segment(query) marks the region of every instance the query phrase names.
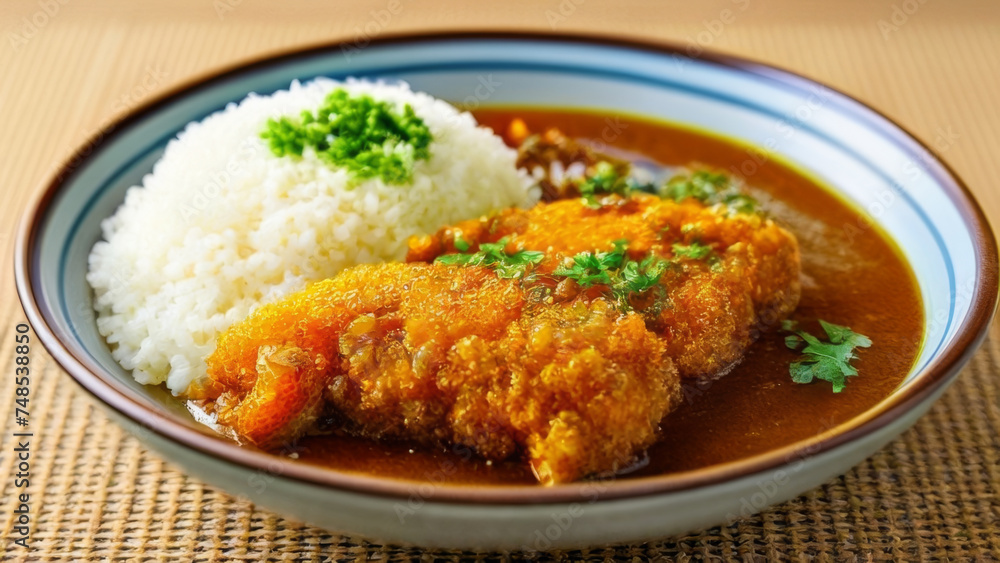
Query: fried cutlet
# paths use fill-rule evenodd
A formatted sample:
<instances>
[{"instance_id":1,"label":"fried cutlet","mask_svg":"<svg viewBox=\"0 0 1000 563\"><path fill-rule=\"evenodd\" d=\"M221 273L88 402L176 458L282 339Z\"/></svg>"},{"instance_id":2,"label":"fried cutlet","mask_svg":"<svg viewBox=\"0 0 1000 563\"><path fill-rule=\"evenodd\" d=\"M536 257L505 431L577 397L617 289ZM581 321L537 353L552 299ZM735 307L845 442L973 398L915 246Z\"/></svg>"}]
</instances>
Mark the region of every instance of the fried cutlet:
<instances>
[{"instance_id":1,"label":"fried cutlet","mask_svg":"<svg viewBox=\"0 0 1000 563\"><path fill-rule=\"evenodd\" d=\"M628 255L637 260L651 256L671 263L659 278L661 296L643 303L640 295L632 306L643 316L649 329L661 336L682 377L713 377L738 361L760 330L773 327L796 308L800 294L798 245L793 235L760 214L732 213L723 205L706 205L692 198L679 202L643 193L626 196L609 195L596 207L579 198L543 203L529 209L508 209L487 217L463 222L439 230L433 235L411 239L408 261L432 261L442 255L461 252L456 243L477 251L481 244L504 240L512 251L526 250L541 251L545 257L536 270L541 273L551 273L581 254L611 250L617 241L626 241Z\"/></svg>"},{"instance_id":2,"label":"fried cutlet","mask_svg":"<svg viewBox=\"0 0 1000 563\"><path fill-rule=\"evenodd\" d=\"M654 440L659 422L678 401L681 377L715 377L739 360L761 329L777 323L794 309L799 297L799 255L795 237L766 218L692 200L678 202L644 194L606 195L598 206L578 198L545 203L528 210L511 209L412 240L407 263L358 266L262 308L224 333L209 360L209 382L191 395L205 397L221 423L260 447L274 448L315 430L317 419L337 418L345 431L377 439L392 438L469 446L486 459L499 460L523 454L543 483L560 483L623 467ZM614 261L614 277L579 269L573 278L569 266ZM486 259L529 258L513 273ZM620 291L644 271L649 284L640 291Z\"/></svg>"},{"instance_id":3,"label":"fried cutlet","mask_svg":"<svg viewBox=\"0 0 1000 563\"><path fill-rule=\"evenodd\" d=\"M489 268L391 263L356 267L260 309L224 333L209 360L209 384L198 391L217 414L219 422L262 448L277 448L311 430L318 418L332 413L353 433L374 438L404 438L430 444L448 443L469 446L486 459L499 460L524 454L542 483L560 483L624 467L655 438L659 422L679 399L679 378L662 340L646 329L644 320L634 312L623 312L606 298L581 295L557 302L533 299L520 280L500 278Z\"/></svg>"}]
</instances>

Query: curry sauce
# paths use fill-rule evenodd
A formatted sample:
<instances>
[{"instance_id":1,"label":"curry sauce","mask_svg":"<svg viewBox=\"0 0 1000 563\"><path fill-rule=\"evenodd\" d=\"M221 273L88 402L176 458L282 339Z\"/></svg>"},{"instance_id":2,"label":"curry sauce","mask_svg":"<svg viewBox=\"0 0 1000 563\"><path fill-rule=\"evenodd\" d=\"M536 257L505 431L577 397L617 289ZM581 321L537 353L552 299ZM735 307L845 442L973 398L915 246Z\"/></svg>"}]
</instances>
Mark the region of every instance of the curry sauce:
<instances>
[{"instance_id":1,"label":"curry sauce","mask_svg":"<svg viewBox=\"0 0 1000 563\"><path fill-rule=\"evenodd\" d=\"M866 228L868 218L802 173L760 151L711 135L654 122L594 113L519 109L475 111L478 121L502 133L514 118L521 118L532 131L555 126L570 137L593 140L671 167L696 164L726 172L742 179L769 215L797 236L802 260L802 296L793 318L812 334L821 334L816 319L847 326L871 338L873 346L858 352L858 376L849 379L845 390L835 395L825 380L803 385L792 382L787 366L799 356L785 347L783 334L774 329L764 333L735 368L716 381L684 382L682 404L662 421L661 439L648 450L648 457L621 478L669 473L738 460L807 439L861 414L890 394L910 369L924 337L921 299L912 271L891 241L878 228ZM433 449L403 442L384 443L351 436L333 435L303 439L296 448L300 460L341 470L435 482L529 484L538 482L524 462L491 463L474 456L468 448Z\"/></svg>"}]
</instances>

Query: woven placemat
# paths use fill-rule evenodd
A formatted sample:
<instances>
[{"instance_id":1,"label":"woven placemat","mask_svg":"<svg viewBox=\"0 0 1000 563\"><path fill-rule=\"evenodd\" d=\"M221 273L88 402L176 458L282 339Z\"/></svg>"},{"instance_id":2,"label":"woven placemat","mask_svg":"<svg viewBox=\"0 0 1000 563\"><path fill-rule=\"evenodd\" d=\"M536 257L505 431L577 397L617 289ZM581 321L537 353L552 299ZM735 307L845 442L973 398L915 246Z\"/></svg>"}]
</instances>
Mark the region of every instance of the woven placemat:
<instances>
[{"instance_id":1,"label":"woven placemat","mask_svg":"<svg viewBox=\"0 0 1000 563\"><path fill-rule=\"evenodd\" d=\"M711 47L771 62L818 78L874 104L936 146L967 181L992 217L1000 216L1000 170L994 155L1000 147L1000 111L994 97L1000 89L1000 17L976 1L952 4L923 3L891 32L878 22L893 22L894 2L845 2L836 14L811 2L807 11L790 0L759 6L756 0L708 3L671 18L643 2L602 3L595 0L540 3L521 0L475 7L457 1L406 9L376 32L488 25L562 31L589 30L625 33ZM0 365L6 366L0 380L0 526L3 560L78 561L318 561L360 559L383 561L517 560L524 554L433 551L379 545L292 522L188 477L111 422L36 344L32 351L30 504L31 548L12 546L17 506L13 375L15 326L23 320L9 275L0 284ZM251 0L183 0L144 7L122 0L94 2L6 0L0 6L0 115L0 170L3 264L11 264L12 225L39 181L81 140L100 131L111 115L127 110L153 93L203 71L279 49L356 34L386 2L337 4L337 18L306 1L285 19L275 18L273 4ZM537 555L540 559L600 561L692 560L745 561L1000 560L1000 375L1000 330L995 329L953 387L914 427L849 473L788 502L728 526L640 545L611 546ZM724 9L748 6L718 33L703 34Z\"/></svg>"},{"instance_id":2,"label":"woven placemat","mask_svg":"<svg viewBox=\"0 0 1000 563\"><path fill-rule=\"evenodd\" d=\"M1000 459L1000 412L996 368L1000 360L1000 336L996 330L955 384L915 427L850 472L790 501L747 519L695 534L636 545L622 545L533 555L541 560L682 560L759 561L796 560L997 561L1000 554ZM32 460L32 534L30 555L43 560L59 560L322 561L360 558L379 561L456 560L508 561L523 558L525 554L434 551L388 546L339 535L284 519L188 477L112 423L84 392L69 386L58 366L38 353L32 360L40 375L32 399L32 418L45 422L32 428L36 435ZM4 515L13 511L9 479L4 484ZM0 462L0 473L11 474L12 458L6 454ZM8 559L19 559L26 552L6 546ZM9 452L14 446L5 434L2 451ZM11 387L4 383L4 397ZM3 526L10 535L10 521Z\"/></svg>"}]
</instances>

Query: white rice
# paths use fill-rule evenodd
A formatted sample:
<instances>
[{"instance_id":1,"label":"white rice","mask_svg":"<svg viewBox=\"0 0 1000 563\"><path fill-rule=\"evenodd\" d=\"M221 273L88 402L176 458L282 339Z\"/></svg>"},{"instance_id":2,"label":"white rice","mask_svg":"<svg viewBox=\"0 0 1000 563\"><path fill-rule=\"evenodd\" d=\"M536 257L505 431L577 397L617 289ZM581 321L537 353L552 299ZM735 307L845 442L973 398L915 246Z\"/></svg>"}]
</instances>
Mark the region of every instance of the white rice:
<instances>
[{"instance_id":1,"label":"white rice","mask_svg":"<svg viewBox=\"0 0 1000 563\"><path fill-rule=\"evenodd\" d=\"M407 85L319 79L267 96L253 95L189 126L168 144L164 155L140 186L130 187L123 205L102 225L105 240L96 244L89 258L88 280L94 289L99 330L111 346L114 357L143 384L165 383L177 395L206 374L205 358L213 351L217 335L261 303L271 301L357 263L404 259L408 237L508 206L529 206L537 199L537 188L515 168L515 153L487 129L478 127L471 116L425 94L412 92ZM408 103L431 130L430 159L415 163L412 185L385 185L379 177L348 188L348 172L329 167L307 148L302 160L275 157L259 134L269 117L298 114L304 109L316 109L331 90L339 87L393 103L398 110Z\"/></svg>"}]
</instances>

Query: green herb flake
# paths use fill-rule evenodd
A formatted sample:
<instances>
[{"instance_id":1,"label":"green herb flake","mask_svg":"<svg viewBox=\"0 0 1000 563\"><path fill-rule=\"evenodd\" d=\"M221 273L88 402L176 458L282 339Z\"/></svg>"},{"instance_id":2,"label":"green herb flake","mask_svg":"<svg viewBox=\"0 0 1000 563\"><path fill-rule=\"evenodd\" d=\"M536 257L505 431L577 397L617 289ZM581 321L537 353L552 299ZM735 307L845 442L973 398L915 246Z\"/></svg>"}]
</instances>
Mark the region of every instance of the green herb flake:
<instances>
[{"instance_id":1,"label":"green herb flake","mask_svg":"<svg viewBox=\"0 0 1000 563\"><path fill-rule=\"evenodd\" d=\"M659 193L661 197L680 202L690 198L695 199L708 205L724 204L731 214L751 214L759 212L759 206L756 200L740 191L738 187L734 185L730 177L725 174L702 170L698 170L687 174L677 175L671 178L659 188Z\"/></svg>"},{"instance_id":2,"label":"green herb flake","mask_svg":"<svg viewBox=\"0 0 1000 563\"><path fill-rule=\"evenodd\" d=\"M341 88L330 93L314 113L308 110L303 111L298 118L286 116L269 120L260 135L268 144L273 154L279 157L301 158L306 147L312 147L320 159L333 167L345 168L354 179L361 180L379 177L387 184L403 185L411 183L414 163L419 160L426 160L430 157L429 148L432 137L428 127L408 104L400 112L387 102L377 101L365 94L353 95Z\"/></svg>"},{"instance_id":3,"label":"green herb flake","mask_svg":"<svg viewBox=\"0 0 1000 563\"><path fill-rule=\"evenodd\" d=\"M479 251L472 253L448 254L437 257L434 262L451 265L488 267L495 270L499 278L521 278L529 267L538 263L543 259L543 252L523 250L509 255L505 249L508 242L508 237L504 237L495 243L483 243L479 245ZM470 247L465 240L466 250ZM458 246L458 240L456 236L456 249Z\"/></svg>"},{"instance_id":4,"label":"green herb flake","mask_svg":"<svg viewBox=\"0 0 1000 563\"><path fill-rule=\"evenodd\" d=\"M661 190L661 196L678 201L692 198L706 203L713 199L717 198L719 193L727 188L729 184L729 178L723 174L699 170L687 175L678 175L671 178L665 183Z\"/></svg>"},{"instance_id":5,"label":"green herb flake","mask_svg":"<svg viewBox=\"0 0 1000 563\"><path fill-rule=\"evenodd\" d=\"M594 165L591 173L578 182L577 186L586 205L592 208L601 208L601 203L596 197L601 194L617 194L625 197L631 189L631 185L625 175L621 174L613 164L607 161L600 161Z\"/></svg>"},{"instance_id":6,"label":"green herb flake","mask_svg":"<svg viewBox=\"0 0 1000 563\"><path fill-rule=\"evenodd\" d=\"M640 261L633 260L627 257L626 252L627 240L616 240L612 250L604 252L582 252L573 257L571 264L557 268L552 275L574 279L581 287L590 287L594 285L606 285L623 309L630 309L629 298L633 293L640 293L650 290L658 284L662 275L671 263L656 256L650 256Z\"/></svg>"},{"instance_id":7,"label":"green herb flake","mask_svg":"<svg viewBox=\"0 0 1000 563\"><path fill-rule=\"evenodd\" d=\"M624 260L627 241L623 240L613 241L614 248L610 251L604 252L582 252L573 257L571 265L558 267L552 274L556 276L571 278L584 288L599 284L611 285L611 273L621 267Z\"/></svg>"},{"instance_id":8,"label":"green herb flake","mask_svg":"<svg viewBox=\"0 0 1000 563\"><path fill-rule=\"evenodd\" d=\"M801 350L802 358L791 363L789 370L793 382L804 384L819 379L831 382L835 394L840 392L846 387L846 378L856 376L858 371L850 362L857 358L855 348L868 348L873 343L868 337L854 332L847 327L818 320L829 340L825 342L800 329L794 321L784 320L782 324L782 330L793 333L785 337L785 344L789 349L796 350L805 345Z\"/></svg>"},{"instance_id":9,"label":"green herb flake","mask_svg":"<svg viewBox=\"0 0 1000 563\"><path fill-rule=\"evenodd\" d=\"M676 258L682 258L694 260L700 260L712 257L714 254L712 247L694 241L690 245L686 245L675 242L672 246L673 253Z\"/></svg>"},{"instance_id":10,"label":"green herb flake","mask_svg":"<svg viewBox=\"0 0 1000 563\"><path fill-rule=\"evenodd\" d=\"M740 193L731 193L724 196L723 201L731 212L739 214L752 214L758 212L758 202L753 198L747 195Z\"/></svg>"},{"instance_id":11,"label":"green herb flake","mask_svg":"<svg viewBox=\"0 0 1000 563\"><path fill-rule=\"evenodd\" d=\"M666 271L670 264L669 262L654 256L650 256L639 262L632 260L627 261L612 284L612 292L621 300L627 300L632 293L641 293L653 288L658 284L662 274Z\"/></svg>"}]
</instances>

